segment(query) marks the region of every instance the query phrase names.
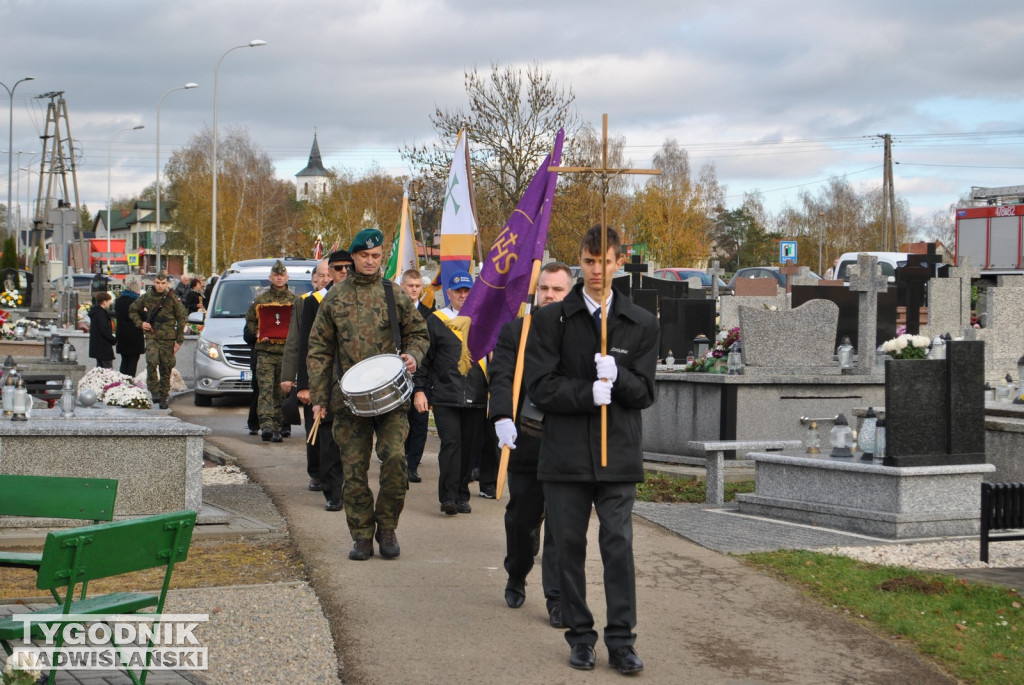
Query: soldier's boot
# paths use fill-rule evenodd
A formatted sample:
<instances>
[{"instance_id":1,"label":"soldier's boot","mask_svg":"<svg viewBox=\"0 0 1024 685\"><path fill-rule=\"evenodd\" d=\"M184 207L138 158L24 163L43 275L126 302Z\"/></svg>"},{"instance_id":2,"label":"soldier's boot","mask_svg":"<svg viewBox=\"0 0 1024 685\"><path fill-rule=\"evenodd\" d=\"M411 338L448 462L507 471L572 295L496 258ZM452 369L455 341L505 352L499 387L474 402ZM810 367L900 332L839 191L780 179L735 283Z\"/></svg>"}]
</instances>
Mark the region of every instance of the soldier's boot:
<instances>
[{"instance_id":1,"label":"soldier's boot","mask_svg":"<svg viewBox=\"0 0 1024 685\"><path fill-rule=\"evenodd\" d=\"M360 539L355 540L353 546L348 555L350 560L364 561L368 559L374 555L373 542L370 538Z\"/></svg>"},{"instance_id":2,"label":"soldier's boot","mask_svg":"<svg viewBox=\"0 0 1024 685\"><path fill-rule=\"evenodd\" d=\"M395 530L383 530L378 527L376 531L375 536L379 546L381 556L385 559L390 559L397 558L400 554L400 549Z\"/></svg>"},{"instance_id":3,"label":"soldier's boot","mask_svg":"<svg viewBox=\"0 0 1024 685\"><path fill-rule=\"evenodd\" d=\"M273 431L269 428L265 428L261 430L261 440L265 442L270 441L273 435Z\"/></svg>"},{"instance_id":4,"label":"soldier's boot","mask_svg":"<svg viewBox=\"0 0 1024 685\"><path fill-rule=\"evenodd\" d=\"M271 438L271 442L277 443L281 443L283 440L281 433L278 431L274 431Z\"/></svg>"},{"instance_id":5,"label":"soldier's boot","mask_svg":"<svg viewBox=\"0 0 1024 685\"><path fill-rule=\"evenodd\" d=\"M161 397L159 401L159 408L162 409L168 409L169 407L167 398L163 397Z\"/></svg>"}]
</instances>

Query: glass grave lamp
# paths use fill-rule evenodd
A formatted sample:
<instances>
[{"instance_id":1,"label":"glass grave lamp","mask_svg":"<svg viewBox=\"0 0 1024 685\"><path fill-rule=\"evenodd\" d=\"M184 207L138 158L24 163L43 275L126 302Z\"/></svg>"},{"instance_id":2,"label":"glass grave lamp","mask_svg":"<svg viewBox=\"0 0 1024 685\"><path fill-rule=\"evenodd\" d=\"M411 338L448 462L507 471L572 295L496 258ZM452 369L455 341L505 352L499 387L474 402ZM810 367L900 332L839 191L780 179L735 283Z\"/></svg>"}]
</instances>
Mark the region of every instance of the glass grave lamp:
<instances>
[{"instance_id":1,"label":"glass grave lamp","mask_svg":"<svg viewBox=\"0 0 1024 685\"><path fill-rule=\"evenodd\" d=\"M841 343L837 349L836 353L840 368L843 369L847 369L852 367L853 355L853 347L848 336L844 336Z\"/></svg>"},{"instance_id":2,"label":"glass grave lamp","mask_svg":"<svg viewBox=\"0 0 1024 685\"><path fill-rule=\"evenodd\" d=\"M829 437L832 448L830 456L834 458L852 458L854 455L851 448L854 444L853 432L844 414L840 413L837 417L831 430Z\"/></svg>"},{"instance_id":3,"label":"glass grave lamp","mask_svg":"<svg viewBox=\"0 0 1024 685\"><path fill-rule=\"evenodd\" d=\"M728 375L737 375L742 373L743 367L741 341L736 341L730 346L727 358Z\"/></svg>"},{"instance_id":4,"label":"glass grave lamp","mask_svg":"<svg viewBox=\"0 0 1024 685\"><path fill-rule=\"evenodd\" d=\"M876 464L880 464L884 461L887 444L886 427L885 417L877 418L876 426L875 441L875 450L873 455L873 459Z\"/></svg>"},{"instance_id":5,"label":"glass grave lamp","mask_svg":"<svg viewBox=\"0 0 1024 685\"><path fill-rule=\"evenodd\" d=\"M4 381L1 393L2 401L3 416L9 418L14 414L14 401L18 376L17 368L13 364L8 370L5 362ZM8 360L12 360L8 356Z\"/></svg>"},{"instance_id":6,"label":"glass grave lamp","mask_svg":"<svg viewBox=\"0 0 1024 685\"><path fill-rule=\"evenodd\" d=\"M665 359L665 365L670 369L674 367L675 361L672 350L669 350L667 355Z\"/></svg>"},{"instance_id":7,"label":"glass grave lamp","mask_svg":"<svg viewBox=\"0 0 1024 685\"><path fill-rule=\"evenodd\" d=\"M14 401L12 421L27 421L32 401L24 384L24 379L19 377L14 394Z\"/></svg>"},{"instance_id":8,"label":"glass grave lamp","mask_svg":"<svg viewBox=\"0 0 1024 685\"><path fill-rule=\"evenodd\" d=\"M697 361L703 359L710 348L711 342L703 332L693 339L694 351L694 356Z\"/></svg>"},{"instance_id":9,"label":"glass grave lamp","mask_svg":"<svg viewBox=\"0 0 1024 685\"><path fill-rule=\"evenodd\" d=\"M936 359L938 360L945 359L945 341L940 335L936 335L932 340L928 355L928 359Z\"/></svg>"},{"instance_id":10,"label":"glass grave lamp","mask_svg":"<svg viewBox=\"0 0 1024 685\"><path fill-rule=\"evenodd\" d=\"M61 418L73 418L75 414L75 410L76 400L72 380L70 376L65 376L62 387L62 392L60 398L60 406Z\"/></svg>"},{"instance_id":11,"label":"glass grave lamp","mask_svg":"<svg viewBox=\"0 0 1024 685\"><path fill-rule=\"evenodd\" d=\"M820 454L820 449L821 441L817 422L812 420L809 424L806 434L805 443L806 441L806 453L811 454Z\"/></svg>"},{"instance_id":12,"label":"glass grave lamp","mask_svg":"<svg viewBox=\"0 0 1024 685\"><path fill-rule=\"evenodd\" d=\"M877 421L877 416L872 407L868 407L865 417L858 435L858 449L863 453L861 459L864 461L872 461L874 453L876 449Z\"/></svg>"},{"instance_id":13,"label":"glass grave lamp","mask_svg":"<svg viewBox=\"0 0 1024 685\"><path fill-rule=\"evenodd\" d=\"M19 322L15 327L13 332L15 340L23 340L26 332L26 328L23 324Z\"/></svg>"}]
</instances>

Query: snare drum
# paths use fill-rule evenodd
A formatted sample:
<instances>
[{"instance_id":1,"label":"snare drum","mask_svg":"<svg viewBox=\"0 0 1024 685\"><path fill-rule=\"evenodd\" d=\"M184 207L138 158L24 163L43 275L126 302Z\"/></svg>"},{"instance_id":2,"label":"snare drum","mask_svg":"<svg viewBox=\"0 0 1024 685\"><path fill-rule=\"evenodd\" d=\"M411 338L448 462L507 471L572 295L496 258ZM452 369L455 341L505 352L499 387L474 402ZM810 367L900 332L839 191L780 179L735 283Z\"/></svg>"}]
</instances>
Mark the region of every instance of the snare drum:
<instances>
[{"instance_id":1,"label":"snare drum","mask_svg":"<svg viewBox=\"0 0 1024 685\"><path fill-rule=\"evenodd\" d=\"M402 404L413 393L412 379L406 369L404 360L400 356L393 354L384 354L374 356L357 363L345 372L340 382L343 400L350 411L357 416L378 416L394 409Z\"/></svg>"}]
</instances>

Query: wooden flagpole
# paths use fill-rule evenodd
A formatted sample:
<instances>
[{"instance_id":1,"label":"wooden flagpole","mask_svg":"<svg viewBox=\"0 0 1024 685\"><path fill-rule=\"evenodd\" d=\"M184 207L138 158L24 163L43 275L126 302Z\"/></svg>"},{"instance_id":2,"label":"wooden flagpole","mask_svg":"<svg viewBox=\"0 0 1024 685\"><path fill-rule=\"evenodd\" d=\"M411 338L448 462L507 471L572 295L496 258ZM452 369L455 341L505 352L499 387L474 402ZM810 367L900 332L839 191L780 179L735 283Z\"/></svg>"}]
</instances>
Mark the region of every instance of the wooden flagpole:
<instances>
[{"instance_id":1,"label":"wooden flagpole","mask_svg":"<svg viewBox=\"0 0 1024 685\"><path fill-rule=\"evenodd\" d=\"M601 355L607 355L607 301L610 287L605 260L607 253L607 196L611 179L620 174L635 174L660 175L661 171L657 169L608 168L608 116L606 112L602 117L602 158L600 167L549 167L549 171L565 173L592 173L601 180L601 260L602 264L601 329ZM601 467L607 467L607 405L601 405Z\"/></svg>"},{"instance_id":2,"label":"wooden flagpole","mask_svg":"<svg viewBox=\"0 0 1024 685\"><path fill-rule=\"evenodd\" d=\"M512 389L512 420L515 421L520 397L524 368L525 349L532 321L532 304L538 283L541 270L541 260L534 260L523 319L523 325L518 349ZM496 499L500 501L506 481L510 453L510 449L507 445L502 447L497 477L496 494Z\"/></svg>"}]
</instances>

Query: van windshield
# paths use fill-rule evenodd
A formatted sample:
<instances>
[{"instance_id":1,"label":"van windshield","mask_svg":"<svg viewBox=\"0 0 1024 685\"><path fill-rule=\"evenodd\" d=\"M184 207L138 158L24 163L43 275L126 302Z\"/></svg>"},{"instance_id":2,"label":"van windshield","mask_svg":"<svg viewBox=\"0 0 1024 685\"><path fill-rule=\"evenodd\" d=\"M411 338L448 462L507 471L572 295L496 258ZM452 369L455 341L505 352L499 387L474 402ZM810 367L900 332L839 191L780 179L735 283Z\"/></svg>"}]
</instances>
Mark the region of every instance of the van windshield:
<instances>
[{"instance_id":1,"label":"van windshield","mask_svg":"<svg viewBox=\"0 0 1024 685\"><path fill-rule=\"evenodd\" d=\"M219 282L211 304L208 310L208 315L214 318L243 318L254 299L261 291L269 287L270 283L268 279L227 279ZM312 284L308 281L296 283L289 281L288 286L294 292L301 295L312 290Z\"/></svg>"}]
</instances>

